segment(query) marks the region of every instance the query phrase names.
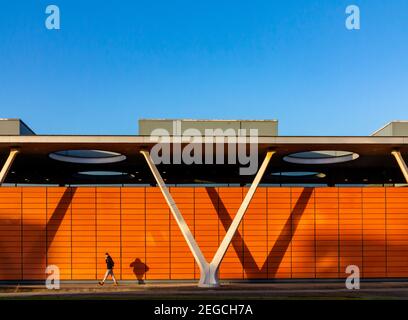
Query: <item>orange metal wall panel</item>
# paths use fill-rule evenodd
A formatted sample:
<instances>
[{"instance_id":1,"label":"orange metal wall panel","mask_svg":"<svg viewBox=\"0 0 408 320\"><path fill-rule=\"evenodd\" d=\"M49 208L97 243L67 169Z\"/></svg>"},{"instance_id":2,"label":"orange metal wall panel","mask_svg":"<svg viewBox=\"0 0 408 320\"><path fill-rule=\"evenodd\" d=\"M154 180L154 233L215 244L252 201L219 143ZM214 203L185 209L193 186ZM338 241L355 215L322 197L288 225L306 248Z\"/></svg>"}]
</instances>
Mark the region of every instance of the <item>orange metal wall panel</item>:
<instances>
[{"instance_id":1,"label":"orange metal wall panel","mask_svg":"<svg viewBox=\"0 0 408 320\"><path fill-rule=\"evenodd\" d=\"M72 275L71 274L71 197L71 188L62 188L56 187L54 188L47 188L47 225L46 229L47 243L47 256L46 265L55 265L59 267L60 275L61 280L70 280Z\"/></svg>"},{"instance_id":2,"label":"orange metal wall panel","mask_svg":"<svg viewBox=\"0 0 408 320\"><path fill-rule=\"evenodd\" d=\"M219 226L219 243L221 243L235 216L242 202L243 196L243 188L238 188L220 187L218 190L219 200L218 204ZM225 255L222 263L220 267L219 275L220 279L242 279L243 277L243 231L242 223L241 223Z\"/></svg>"},{"instance_id":3,"label":"orange metal wall panel","mask_svg":"<svg viewBox=\"0 0 408 320\"><path fill-rule=\"evenodd\" d=\"M195 200L195 213L194 234L196 241L208 262L211 261L219 245L218 233L219 227L218 207L219 197L217 188L213 187L201 188L203 187L197 187L194 194ZM198 279L200 275L200 270L196 264L195 271L195 278Z\"/></svg>"},{"instance_id":4,"label":"orange metal wall panel","mask_svg":"<svg viewBox=\"0 0 408 320\"><path fill-rule=\"evenodd\" d=\"M82 187L80 188L72 188L72 263L72 278L78 280L97 280L96 273L96 189L92 187Z\"/></svg>"},{"instance_id":5,"label":"orange metal wall panel","mask_svg":"<svg viewBox=\"0 0 408 320\"><path fill-rule=\"evenodd\" d=\"M255 193L249 206L242 222L243 250L244 279L266 279L268 275L267 268L267 262L268 226L266 222L267 220L267 188L258 188ZM244 196L245 196L249 188L244 188L243 191Z\"/></svg>"},{"instance_id":6,"label":"orange metal wall panel","mask_svg":"<svg viewBox=\"0 0 408 320\"><path fill-rule=\"evenodd\" d=\"M21 188L4 188L0 188L0 259L2 263L0 266L0 280L7 280L20 279L22 276L22 263L21 259L22 251L21 232L22 228L21 219Z\"/></svg>"},{"instance_id":7,"label":"orange metal wall panel","mask_svg":"<svg viewBox=\"0 0 408 320\"><path fill-rule=\"evenodd\" d=\"M385 188L362 188L363 202L363 267L362 276L365 278L386 277L386 230L385 226L386 218L386 213Z\"/></svg>"},{"instance_id":8,"label":"orange metal wall panel","mask_svg":"<svg viewBox=\"0 0 408 320\"><path fill-rule=\"evenodd\" d=\"M315 249L316 246L315 241L315 190L311 188L291 188L291 195L292 227L292 278L315 278L316 274L316 262L315 258L316 254Z\"/></svg>"},{"instance_id":9,"label":"orange metal wall panel","mask_svg":"<svg viewBox=\"0 0 408 320\"><path fill-rule=\"evenodd\" d=\"M60 269L62 279L95 280L102 277L105 271L104 253L109 252L114 259L116 276L125 280L186 279L199 278L199 272L192 255L174 220L158 188L56 187L1 187L0 192L0 257L4 262L0 269L0 280L45 280L45 266L55 263ZM221 267L220 277L224 279L327 278L346 277L345 269L349 265L358 265L364 278L408 277L408 188L258 188L233 243L229 248ZM171 192L205 256L210 262L249 188L183 188L173 187Z\"/></svg>"},{"instance_id":10,"label":"orange metal wall panel","mask_svg":"<svg viewBox=\"0 0 408 320\"><path fill-rule=\"evenodd\" d=\"M339 255L340 259L339 268L339 277L342 278L346 277L350 274L346 274L346 268L351 265L357 265L362 272L363 262L363 231L362 226L363 222L362 207L362 192L361 188L340 188L338 194L339 200L339 237L340 241L339 246Z\"/></svg>"},{"instance_id":11,"label":"orange metal wall panel","mask_svg":"<svg viewBox=\"0 0 408 320\"><path fill-rule=\"evenodd\" d=\"M122 236L121 240L122 244L122 279L129 280L134 280L136 279L142 282L145 278L146 272L146 265L145 248L146 244L145 239L145 234L146 230L145 221L146 217L145 212L145 188L122 188L121 195L121 220Z\"/></svg>"},{"instance_id":12,"label":"orange metal wall panel","mask_svg":"<svg viewBox=\"0 0 408 320\"><path fill-rule=\"evenodd\" d=\"M292 274L292 247L291 243L292 239L292 222L291 199L291 188L267 188L267 209L268 213L267 218L267 233L268 237L267 254L267 271L269 279L282 278L291 278Z\"/></svg>"},{"instance_id":13,"label":"orange metal wall panel","mask_svg":"<svg viewBox=\"0 0 408 320\"><path fill-rule=\"evenodd\" d=\"M386 188L386 214L387 218L386 225L387 249L386 247L387 255L386 259L387 265L387 277L408 277L408 188Z\"/></svg>"},{"instance_id":14,"label":"orange metal wall panel","mask_svg":"<svg viewBox=\"0 0 408 320\"><path fill-rule=\"evenodd\" d=\"M159 188L154 187L146 188L146 263L149 269L146 275L146 279L169 279L170 277L170 213L167 205Z\"/></svg>"},{"instance_id":15,"label":"orange metal wall panel","mask_svg":"<svg viewBox=\"0 0 408 320\"><path fill-rule=\"evenodd\" d=\"M315 228L316 250L316 278L338 278L339 274L339 216L338 212L339 208L338 199L338 188L315 188Z\"/></svg>"},{"instance_id":16,"label":"orange metal wall panel","mask_svg":"<svg viewBox=\"0 0 408 320\"><path fill-rule=\"evenodd\" d=\"M22 206L23 228L23 239L22 248L23 246L22 277L25 280L45 280L46 254L46 188L40 187L26 187L22 189Z\"/></svg>"},{"instance_id":17,"label":"orange metal wall panel","mask_svg":"<svg viewBox=\"0 0 408 320\"><path fill-rule=\"evenodd\" d=\"M96 254L97 260L97 278L102 279L106 271L105 253L109 253L115 263L114 268L114 273L117 278L121 279L121 188L105 188L96 188L96 238L97 250Z\"/></svg>"},{"instance_id":18,"label":"orange metal wall panel","mask_svg":"<svg viewBox=\"0 0 408 320\"><path fill-rule=\"evenodd\" d=\"M170 279L194 279L194 274L195 270L194 268L195 260L173 216L171 216L170 221L171 230L170 231L171 239L170 256ZM169 189L176 203L191 231L194 235L194 188L185 188L175 187Z\"/></svg>"}]
</instances>

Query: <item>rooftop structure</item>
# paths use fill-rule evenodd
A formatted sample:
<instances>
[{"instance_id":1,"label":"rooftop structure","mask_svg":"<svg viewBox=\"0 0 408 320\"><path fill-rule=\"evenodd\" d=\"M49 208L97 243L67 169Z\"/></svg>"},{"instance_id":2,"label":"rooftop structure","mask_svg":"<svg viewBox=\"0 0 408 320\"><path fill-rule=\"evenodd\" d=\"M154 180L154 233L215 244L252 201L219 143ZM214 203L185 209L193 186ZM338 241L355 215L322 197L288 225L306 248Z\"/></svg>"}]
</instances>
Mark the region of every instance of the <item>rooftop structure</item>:
<instances>
[{"instance_id":1,"label":"rooftop structure","mask_svg":"<svg viewBox=\"0 0 408 320\"><path fill-rule=\"evenodd\" d=\"M372 136L403 136L407 137L408 135L408 121L392 121L373 133Z\"/></svg>"},{"instance_id":2,"label":"rooftop structure","mask_svg":"<svg viewBox=\"0 0 408 320\"><path fill-rule=\"evenodd\" d=\"M35 135L34 131L27 126L21 119L16 119L0 118L0 136L3 135L18 136Z\"/></svg>"}]
</instances>

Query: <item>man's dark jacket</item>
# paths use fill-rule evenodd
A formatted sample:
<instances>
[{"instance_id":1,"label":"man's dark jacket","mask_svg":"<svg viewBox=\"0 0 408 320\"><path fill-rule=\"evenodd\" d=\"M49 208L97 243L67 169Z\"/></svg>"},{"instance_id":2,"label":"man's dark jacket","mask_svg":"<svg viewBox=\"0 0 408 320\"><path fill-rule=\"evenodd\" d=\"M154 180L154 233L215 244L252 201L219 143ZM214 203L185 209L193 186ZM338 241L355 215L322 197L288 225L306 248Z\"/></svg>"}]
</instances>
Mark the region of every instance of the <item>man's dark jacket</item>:
<instances>
[{"instance_id":1,"label":"man's dark jacket","mask_svg":"<svg viewBox=\"0 0 408 320\"><path fill-rule=\"evenodd\" d=\"M110 257L112 256L108 256L107 258L106 256L106 261L107 269L113 269L114 265L114 262L112 258Z\"/></svg>"}]
</instances>

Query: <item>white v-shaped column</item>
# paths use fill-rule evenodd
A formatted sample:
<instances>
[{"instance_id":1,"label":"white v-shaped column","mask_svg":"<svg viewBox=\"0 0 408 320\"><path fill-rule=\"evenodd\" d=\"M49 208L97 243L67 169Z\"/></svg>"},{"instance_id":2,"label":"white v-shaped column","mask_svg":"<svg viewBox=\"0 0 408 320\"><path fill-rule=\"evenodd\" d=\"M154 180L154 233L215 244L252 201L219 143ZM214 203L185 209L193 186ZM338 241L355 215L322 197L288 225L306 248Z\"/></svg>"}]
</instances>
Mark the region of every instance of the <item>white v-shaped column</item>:
<instances>
[{"instance_id":1,"label":"white v-shaped column","mask_svg":"<svg viewBox=\"0 0 408 320\"><path fill-rule=\"evenodd\" d=\"M199 287L215 287L219 286L218 271L221 263L234 236L251 201L256 190L275 151L268 151L263 162L256 175L253 181L224 238L221 244L217 250L211 262L208 263L190 230L161 176L148 151L141 151L167 203L173 216L177 223L179 228L183 235L200 269L200 274Z\"/></svg>"},{"instance_id":2,"label":"white v-shaped column","mask_svg":"<svg viewBox=\"0 0 408 320\"><path fill-rule=\"evenodd\" d=\"M395 158L404 176L407 183L408 183L408 167L401 154L400 151L396 150L394 150L393 149L392 154Z\"/></svg>"},{"instance_id":3,"label":"white v-shaped column","mask_svg":"<svg viewBox=\"0 0 408 320\"><path fill-rule=\"evenodd\" d=\"M19 152L19 149L14 148L10 150L9 155L0 172L0 185L2 185L3 184L12 165L16 157Z\"/></svg>"}]
</instances>

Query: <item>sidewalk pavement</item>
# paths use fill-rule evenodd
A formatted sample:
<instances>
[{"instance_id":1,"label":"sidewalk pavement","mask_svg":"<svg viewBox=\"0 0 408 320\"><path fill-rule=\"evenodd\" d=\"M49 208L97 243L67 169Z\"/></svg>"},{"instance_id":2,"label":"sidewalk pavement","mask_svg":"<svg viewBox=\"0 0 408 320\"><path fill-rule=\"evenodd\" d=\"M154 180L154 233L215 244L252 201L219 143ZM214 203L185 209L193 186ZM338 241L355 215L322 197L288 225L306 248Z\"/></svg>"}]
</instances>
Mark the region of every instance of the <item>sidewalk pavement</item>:
<instances>
[{"instance_id":1,"label":"sidewalk pavement","mask_svg":"<svg viewBox=\"0 0 408 320\"><path fill-rule=\"evenodd\" d=\"M399 299L408 300L408 282L362 282L359 290L348 290L342 282L331 283L309 283L305 282L299 283L223 283L221 287L208 289L198 288L195 283L173 283L159 284L153 283L140 285L133 283L120 283L117 287L108 281L103 287L90 283L61 283L60 290L48 290L42 285L0 285L0 299L82 299L123 299L127 300L140 299L169 299L180 300L184 299L203 300L214 299L218 300L239 299L245 300L258 299Z\"/></svg>"}]
</instances>

